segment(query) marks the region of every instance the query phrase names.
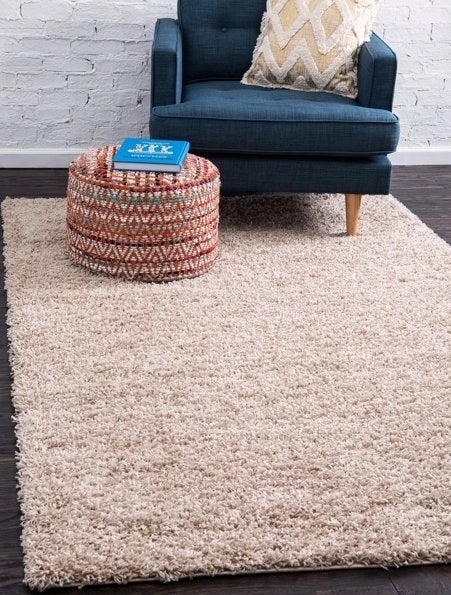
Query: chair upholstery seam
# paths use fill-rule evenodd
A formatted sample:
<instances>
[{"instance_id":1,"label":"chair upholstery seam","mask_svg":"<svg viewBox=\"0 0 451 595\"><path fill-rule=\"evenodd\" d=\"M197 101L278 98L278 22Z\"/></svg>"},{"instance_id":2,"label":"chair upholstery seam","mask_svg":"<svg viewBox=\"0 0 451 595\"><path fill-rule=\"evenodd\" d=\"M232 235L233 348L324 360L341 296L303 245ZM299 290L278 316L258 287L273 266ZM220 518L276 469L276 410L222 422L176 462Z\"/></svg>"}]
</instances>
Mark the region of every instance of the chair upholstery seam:
<instances>
[{"instance_id":1,"label":"chair upholstery seam","mask_svg":"<svg viewBox=\"0 0 451 595\"><path fill-rule=\"evenodd\" d=\"M287 124L295 124L299 123L306 124L337 124L360 125L364 125L373 124L385 126L393 126L399 119L397 115L391 112L389 112L395 119L395 121L389 122L385 122L366 120L359 122L348 120L271 120L254 118L252 119L226 118L214 117L205 117L197 115L182 115L172 114L162 116L154 112L152 108L152 117L163 119L171 118L172 119L184 119L193 120L214 121L251 122L273 123L278 124L282 123ZM158 107L165 107L163 106L155 106Z\"/></svg>"},{"instance_id":2,"label":"chair upholstery seam","mask_svg":"<svg viewBox=\"0 0 451 595\"><path fill-rule=\"evenodd\" d=\"M311 152L307 153L299 152L292 152L274 153L266 151L238 151L230 149L224 149L216 150L209 148L204 148L194 145L190 148L201 153L213 155L216 154L254 156L269 156L281 158L288 157L327 157L325 158L334 157L340 158L341 157L357 157L361 155L368 156L387 156L387 155L395 152L395 150L392 151L368 152L359 151L358 153L352 152L339 152L335 153L325 152Z\"/></svg>"}]
</instances>

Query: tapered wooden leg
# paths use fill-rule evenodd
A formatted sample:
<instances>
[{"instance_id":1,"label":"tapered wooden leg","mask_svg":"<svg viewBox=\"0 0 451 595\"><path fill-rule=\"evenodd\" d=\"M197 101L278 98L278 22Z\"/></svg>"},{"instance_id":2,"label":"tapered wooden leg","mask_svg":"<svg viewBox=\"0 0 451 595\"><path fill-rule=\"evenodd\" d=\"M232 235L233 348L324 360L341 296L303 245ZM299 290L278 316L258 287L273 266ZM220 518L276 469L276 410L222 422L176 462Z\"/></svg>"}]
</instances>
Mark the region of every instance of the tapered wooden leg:
<instances>
[{"instance_id":1,"label":"tapered wooden leg","mask_svg":"<svg viewBox=\"0 0 451 595\"><path fill-rule=\"evenodd\" d=\"M346 194L346 220L347 236L353 236L358 235L359 227L359 218L361 205L362 195L360 194Z\"/></svg>"}]
</instances>

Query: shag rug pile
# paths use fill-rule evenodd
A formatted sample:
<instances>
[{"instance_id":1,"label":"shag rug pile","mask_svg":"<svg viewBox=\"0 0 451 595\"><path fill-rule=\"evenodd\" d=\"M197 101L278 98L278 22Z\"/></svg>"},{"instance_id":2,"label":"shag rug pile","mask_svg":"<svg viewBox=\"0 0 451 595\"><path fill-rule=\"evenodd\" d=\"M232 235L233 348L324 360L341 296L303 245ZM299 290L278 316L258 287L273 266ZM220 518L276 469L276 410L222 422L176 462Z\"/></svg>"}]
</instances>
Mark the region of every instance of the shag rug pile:
<instances>
[{"instance_id":1,"label":"shag rug pile","mask_svg":"<svg viewBox=\"0 0 451 595\"><path fill-rule=\"evenodd\" d=\"M72 264L65 254L65 199L7 199L3 204L9 336L12 367L26 582L33 587L150 579L170 580L193 575L265 570L440 562L451 560L450 490L451 248L392 197L367 197L364 201L360 237L344 237L344 200L342 196L271 196L223 198L220 256L212 271L196 279L163 284L139 284L97 276Z\"/></svg>"}]
</instances>

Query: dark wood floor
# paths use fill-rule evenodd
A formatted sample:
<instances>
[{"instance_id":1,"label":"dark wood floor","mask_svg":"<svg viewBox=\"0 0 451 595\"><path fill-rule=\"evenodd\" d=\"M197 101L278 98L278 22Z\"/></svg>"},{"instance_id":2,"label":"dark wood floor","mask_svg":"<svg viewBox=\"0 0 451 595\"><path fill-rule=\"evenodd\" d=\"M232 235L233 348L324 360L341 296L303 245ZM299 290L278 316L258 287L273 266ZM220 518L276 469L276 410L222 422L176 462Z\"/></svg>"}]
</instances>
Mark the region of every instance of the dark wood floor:
<instances>
[{"instance_id":1,"label":"dark wood floor","mask_svg":"<svg viewBox=\"0 0 451 595\"><path fill-rule=\"evenodd\" d=\"M351 595L451 595L451 565L434 565L402 568L324 571L208 578L169 584L147 583L86 588L83 592L95 595L225 595L231 594L248 595ZM3 283L3 260L0 262L0 317L0 595L23 595L30 592L22 583L23 574L20 541L20 519L15 486L15 449L14 434L11 420L10 383L5 319L6 305ZM392 193L451 245L451 166L428 166L424 167L400 167L395 169ZM46 197L65 195L67 176L66 171L58 169L36 170L0 170L0 199L9 196ZM50 589L47 593L58 593L64 595L75 595L79 593L79 589Z\"/></svg>"}]
</instances>

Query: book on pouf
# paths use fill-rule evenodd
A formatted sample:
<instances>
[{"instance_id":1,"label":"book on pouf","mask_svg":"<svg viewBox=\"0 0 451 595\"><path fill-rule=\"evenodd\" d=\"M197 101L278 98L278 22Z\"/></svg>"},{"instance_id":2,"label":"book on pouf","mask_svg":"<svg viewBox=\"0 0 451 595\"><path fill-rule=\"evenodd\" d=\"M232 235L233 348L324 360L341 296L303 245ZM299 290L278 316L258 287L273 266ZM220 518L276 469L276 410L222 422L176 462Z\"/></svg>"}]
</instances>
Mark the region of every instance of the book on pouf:
<instances>
[{"instance_id":1,"label":"book on pouf","mask_svg":"<svg viewBox=\"0 0 451 595\"><path fill-rule=\"evenodd\" d=\"M126 138L118 150L113 160L113 165L115 169L126 170L147 171L177 173L181 171L188 152L190 147L189 141L136 138Z\"/></svg>"}]
</instances>

